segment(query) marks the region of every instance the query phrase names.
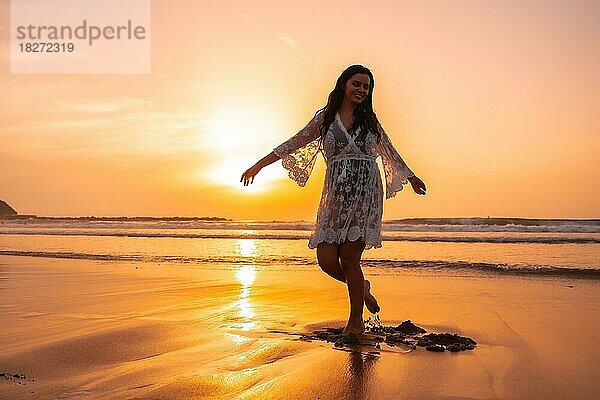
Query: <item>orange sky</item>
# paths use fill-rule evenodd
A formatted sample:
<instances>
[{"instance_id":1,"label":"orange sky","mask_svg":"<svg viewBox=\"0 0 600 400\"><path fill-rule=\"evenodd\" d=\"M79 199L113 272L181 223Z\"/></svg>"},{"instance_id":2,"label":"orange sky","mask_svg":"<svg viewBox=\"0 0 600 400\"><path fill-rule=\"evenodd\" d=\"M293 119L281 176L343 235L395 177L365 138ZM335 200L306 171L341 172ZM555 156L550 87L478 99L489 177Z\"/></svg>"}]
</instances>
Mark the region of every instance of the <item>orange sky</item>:
<instances>
[{"instance_id":1,"label":"orange sky","mask_svg":"<svg viewBox=\"0 0 600 400\"><path fill-rule=\"evenodd\" d=\"M342 69L357 62L369 67L375 75L374 108L399 152L428 188L427 196L416 195L409 186L384 205L384 219L411 217L490 216L600 218L600 166L595 160L600 152L600 35L600 2L518 1L345 2L217 1L152 1L152 73L145 75L10 74L9 52L9 1L0 0L0 197L22 214L52 215L89 215L220 216L239 219L314 219L323 183L324 163L321 158L304 189L288 179L280 161L264 169L249 188L238 182L242 172L304 126L325 100Z\"/></svg>"}]
</instances>

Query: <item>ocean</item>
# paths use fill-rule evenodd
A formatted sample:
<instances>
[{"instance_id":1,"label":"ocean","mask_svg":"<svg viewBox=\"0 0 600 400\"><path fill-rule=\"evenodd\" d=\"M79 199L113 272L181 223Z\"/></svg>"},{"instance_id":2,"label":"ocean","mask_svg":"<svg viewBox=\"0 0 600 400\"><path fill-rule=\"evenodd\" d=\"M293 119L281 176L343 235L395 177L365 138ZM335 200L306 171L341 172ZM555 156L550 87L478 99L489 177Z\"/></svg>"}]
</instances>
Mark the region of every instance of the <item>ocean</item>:
<instances>
[{"instance_id":1,"label":"ocean","mask_svg":"<svg viewBox=\"0 0 600 400\"><path fill-rule=\"evenodd\" d=\"M21 218L0 220L0 255L54 258L63 258L167 264L187 263L201 267L211 265L251 264L272 268L317 265L315 251L306 246L314 223L305 221L270 221L228 220L214 217L202 218L171 217L165 218L143 217L37 217ZM410 219L383 221L383 247L366 250L363 254L362 266L404 273L421 271L439 274L484 274L492 277L504 274L521 275L534 278L561 277L568 279L600 279L600 220L493 218L414 218Z\"/></svg>"}]
</instances>

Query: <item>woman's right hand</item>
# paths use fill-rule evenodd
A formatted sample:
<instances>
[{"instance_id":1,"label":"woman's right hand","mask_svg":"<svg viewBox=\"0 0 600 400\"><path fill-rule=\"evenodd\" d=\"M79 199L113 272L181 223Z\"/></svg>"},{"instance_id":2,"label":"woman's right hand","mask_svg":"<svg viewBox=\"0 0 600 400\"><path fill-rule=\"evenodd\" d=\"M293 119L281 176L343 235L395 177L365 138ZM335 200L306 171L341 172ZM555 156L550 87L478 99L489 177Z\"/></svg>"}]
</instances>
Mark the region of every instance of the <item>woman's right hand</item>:
<instances>
[{"instance_id":1,"label":"woman's right hand","mask_svg":"<svg viewBox=\"0 0 600 400\"><path fill-rule=\"evenodd\" d=\"M258 173L261 169L261 167L256 165L254 165L243 173L241 177L240 182L243 182L244 186L246 186L254 181L254 178Z\"/></svg>"}]
</instances>

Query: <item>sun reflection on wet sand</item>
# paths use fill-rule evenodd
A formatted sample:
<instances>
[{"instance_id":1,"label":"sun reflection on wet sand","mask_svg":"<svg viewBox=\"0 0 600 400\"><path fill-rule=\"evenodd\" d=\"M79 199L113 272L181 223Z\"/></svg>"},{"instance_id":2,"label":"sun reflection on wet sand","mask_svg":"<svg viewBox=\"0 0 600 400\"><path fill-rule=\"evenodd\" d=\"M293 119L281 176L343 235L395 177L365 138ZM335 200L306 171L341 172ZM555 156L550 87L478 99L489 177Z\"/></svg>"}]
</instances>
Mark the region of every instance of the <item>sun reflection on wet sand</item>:
<instances>
[{"instance_id":1,"label":"sun reflection on wet sand","mask_svg":"<svg viewBox=\"0 0 600 400\"><path fill-rule=\"evenodd\" d=\"M256 257L258 254L256 245L256 241L252 239L238 239L236 242L238 254L244 257ZM253 232L254 231L248 231Z\"/></svg>"},{"instance_id":2,"label":"sun reflection on wet sand","mask_svg":"<svg viewBox=\"0 0 600 400\"><path fill-rule=\"evenodd\" d=\"M253 265L241 265L236 271L236 279L242 284L239 299L235 304L237 308L237 317L239 318L239 322L235 323L231 328L239 329L243 331L247 331L253 328L257 324L252 320L255 316L255 310L252 304L250 295L251 293L251 287L256 277L256 271Z\"/></svg>"},{"instance_id":3,"label":"sun reflection on wet sand","mask_svg":"<svg viewBox=\"0 0 600 400\"><path fill-rule=\"evenodd\" d=\"M241 345L239 344L244 344L253 340L251 339L241 335L229 333L226 333L225 336L228 340L229 339L236 344Z\"/></svg>"}]
</instances>

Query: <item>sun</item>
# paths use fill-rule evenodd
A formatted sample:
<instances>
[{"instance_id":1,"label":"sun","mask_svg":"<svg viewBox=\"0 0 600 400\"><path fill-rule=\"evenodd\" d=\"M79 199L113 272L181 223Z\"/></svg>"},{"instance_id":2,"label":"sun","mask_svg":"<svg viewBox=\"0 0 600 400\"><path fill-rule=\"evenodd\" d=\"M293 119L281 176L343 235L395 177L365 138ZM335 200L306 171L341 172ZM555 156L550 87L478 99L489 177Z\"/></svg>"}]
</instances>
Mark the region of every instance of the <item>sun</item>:
<instances>
[{"instance_id":1,"label":"sun","mask_svg":"<svg viewBox=\"0 0 600 400\"><path fill-rule=\"evenodd\" d=\"M242 174L255 163L270 152L282 139L280 134L276 134L275 121L272 113L267 113L265 109L258 107L254 102L243 105L221 109L202 122L198 140L200 141L199 146L206 155L200 174L202 179L207 179L213 184L235 188L241 193L248 194L262 193L272 188L275 181L283 179L286 174L284 170L271 165L264 168L256 175L253 183L245 186L240 181Z\"/></svg>"}]
</instances>

